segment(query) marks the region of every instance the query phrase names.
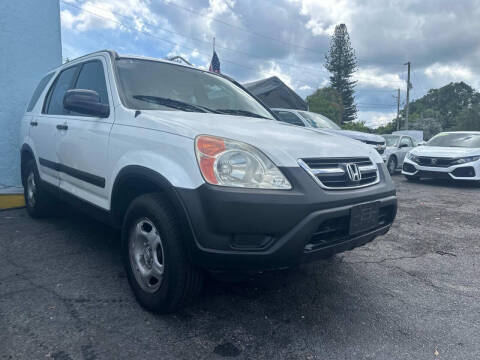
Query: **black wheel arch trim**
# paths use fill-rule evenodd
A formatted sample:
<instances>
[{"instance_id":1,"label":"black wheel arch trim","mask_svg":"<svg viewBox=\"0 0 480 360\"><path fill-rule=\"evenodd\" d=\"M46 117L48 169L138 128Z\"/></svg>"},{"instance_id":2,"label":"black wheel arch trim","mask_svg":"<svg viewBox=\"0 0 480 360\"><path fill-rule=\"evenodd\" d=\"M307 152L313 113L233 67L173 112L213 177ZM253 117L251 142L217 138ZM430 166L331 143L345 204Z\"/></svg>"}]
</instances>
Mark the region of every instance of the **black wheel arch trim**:
<instances>
[{"instance_id":1,"label":"black wheel arch trim","mask_svg":"<svg viewBox=\"0 0 480 360\"><path fill-rule=\"evenodd\" d=\"M120 199L119 194L122 182L126 181L131 178L140 178L150 182L160 189L162 191L173 206L179 218L184 235L187 241L188 254L190 254L191 246L195 245L196 241L194 240L195 236L190 218L186 207L176 189L163 175L156 171L146 167L138 165L128 165L120 170L116 177L112 186L110 210L115 226L118 227L122 226L123 217L119 216L118 212Z\"/></svg>"},{"instance_id":2,"label":"black wheel arch trim","mask_svg":"<svg viewBox=\"0 0 480 360\"><path fill-rule=\"evenodd\" d=\"M37 166L35 157L34 153L32 149L29 144L24 143L21 148L20 150L21 172L21 177L22 185L25 186L24 179L25 181L23 171L24 171L23 166L23 160L25 155L27 154L35 161L35 165Z\"/></svg>"}]
</instances>

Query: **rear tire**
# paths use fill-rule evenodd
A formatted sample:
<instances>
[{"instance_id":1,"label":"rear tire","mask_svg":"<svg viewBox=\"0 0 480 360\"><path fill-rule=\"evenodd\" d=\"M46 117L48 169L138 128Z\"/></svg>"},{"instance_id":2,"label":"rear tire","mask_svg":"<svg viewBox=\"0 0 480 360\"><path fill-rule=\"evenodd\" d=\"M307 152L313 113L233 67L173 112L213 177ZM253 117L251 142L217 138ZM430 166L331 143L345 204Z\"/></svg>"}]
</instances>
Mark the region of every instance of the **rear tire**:
<instances>
[{"instance_id":1,"label":"rear tire","mask_svg":"<svg viewBox=\"0 0 480 360\"><path fill-rule=\"evenodd\" d=\"M34 159L30 159L24 165L22 173L23 177L25 203L28 214L33 218L42 218L51 215L57 201L43 188Z\"/></svg>"},{"instance_id":2,"label":"rear tire","mask_svg":"<svg viewBox=\"0 0 480 360\"><path fill-rule=\"evenodd\" d=\"M390 175L392 175L394 174L398 164L397 165L397 160L395 156L390 156L388 161L387 164L387 168Z\"/></svg>"},{"instance_id":3,"label":"rear tire","mask_svg":"<svg viewBox=\"0 0 480 360\"><path fill-rule=\"evenodd\" d=\"M122 248L124 264L128 279L136 298L141 305L148 310L160 313L171 313L186 305L200 293L203 282L203 277L201 271L190 264L186 257L181 229L177 216L168 200L160 194L153 193L140 196L133 200L126 213L122 228Z\"/></svg>"}]
</instances>

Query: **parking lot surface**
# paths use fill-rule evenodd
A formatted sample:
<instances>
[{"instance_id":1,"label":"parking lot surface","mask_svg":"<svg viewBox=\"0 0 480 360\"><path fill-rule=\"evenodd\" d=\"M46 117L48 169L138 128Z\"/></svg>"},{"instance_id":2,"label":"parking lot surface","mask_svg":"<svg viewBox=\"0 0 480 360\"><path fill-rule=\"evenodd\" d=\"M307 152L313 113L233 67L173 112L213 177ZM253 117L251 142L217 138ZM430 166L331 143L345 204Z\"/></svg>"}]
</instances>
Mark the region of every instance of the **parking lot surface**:
<instances>
[{"instance_id":1,"label":"parking lot surface","mask_svg":"<svg viewBox=\"0 0 480 360\"><path fill-rule=\"evenodd\" d=\"M144 311L136 302L126 280L120 257L118 233L74 211L46 220L31 220L23 209L0 212L0 359L134 359L219 359L231 357L245 359L480 359L480 187L439 182L410 183L396 174L399 203L398 217L389 233L364 247L336 256L331 260L309 264L287 271L264 274L245 282L229 283L209 280L201 297L194 305L174 315L160 316Z\"/></svg>"}]
</instances>

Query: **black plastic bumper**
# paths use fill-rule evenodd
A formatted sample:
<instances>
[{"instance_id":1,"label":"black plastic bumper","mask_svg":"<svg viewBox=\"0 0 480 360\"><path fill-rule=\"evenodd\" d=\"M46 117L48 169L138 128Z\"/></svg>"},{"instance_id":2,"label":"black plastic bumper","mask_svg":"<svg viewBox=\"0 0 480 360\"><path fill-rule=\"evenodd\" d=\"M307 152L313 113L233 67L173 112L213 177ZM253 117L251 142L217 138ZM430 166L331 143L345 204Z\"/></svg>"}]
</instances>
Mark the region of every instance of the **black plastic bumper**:
<instances>
[{"instance_id":1,"label":"black plastic bumper","mask_svg":"<svg viewBox=\"0 0 480 360\"><path fill-rule=\"evenodd\" d=\"M233 188L224 188L205 184L195 190L177 189L186 210L193 236L190 252L191 259L196 265L213 270L266 270L290 267L303 262L315 260L362 245L387 232L396 215L397 202L394 184L381 163L381 183L369 187L353 190L328 191L321 189L302 168L282 168L283 173L287 176L294 188L289 191L257 190ZM348 229L351 209L356 205L376 201L382 211L383 217L376 227L360 234L350 235ZM315 239L324 227L328 229L331 224L339 228L319 241Z\"/></svg>"}]
</instances>

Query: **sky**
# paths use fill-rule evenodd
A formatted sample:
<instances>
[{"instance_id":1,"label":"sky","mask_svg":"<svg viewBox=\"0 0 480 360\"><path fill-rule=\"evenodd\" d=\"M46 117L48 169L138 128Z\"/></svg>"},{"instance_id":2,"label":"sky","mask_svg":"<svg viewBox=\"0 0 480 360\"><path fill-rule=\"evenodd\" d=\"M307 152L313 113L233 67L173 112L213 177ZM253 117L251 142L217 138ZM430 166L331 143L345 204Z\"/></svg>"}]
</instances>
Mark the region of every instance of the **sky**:
<instances>
[{"instance_id":1,"label":"sky","mask_svg":"<svg viewBox=\"0 0 480 360\"><path fill-rule=\"evenodd\" d=\"M401 89L401 107L406 101L407 60L411 62L411 100L422 97L429 89L443 86L451 82L463 81L478 89L480 85L480 20L480 0L260 0L60 0L63 56L70 59L101 49L112 49L121 54L132 54L163 58L179 54L197 67L208 68L212 54L212 38L216 38L216 50L220 60L222 72L243 83L277 75L303 98L329 83L329 74L324 67L325 57L335 25L342 23L346 24L357 57L358 67L353 79L357 80L355 99L359 110L358 120L373 128L387 123L395 117L397 88Z\"/></svg>"}]
</instances>

